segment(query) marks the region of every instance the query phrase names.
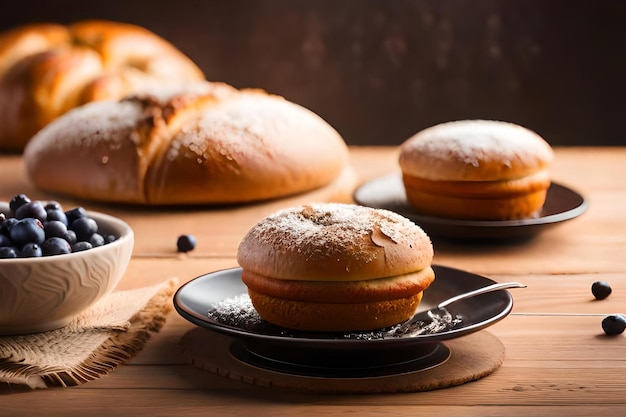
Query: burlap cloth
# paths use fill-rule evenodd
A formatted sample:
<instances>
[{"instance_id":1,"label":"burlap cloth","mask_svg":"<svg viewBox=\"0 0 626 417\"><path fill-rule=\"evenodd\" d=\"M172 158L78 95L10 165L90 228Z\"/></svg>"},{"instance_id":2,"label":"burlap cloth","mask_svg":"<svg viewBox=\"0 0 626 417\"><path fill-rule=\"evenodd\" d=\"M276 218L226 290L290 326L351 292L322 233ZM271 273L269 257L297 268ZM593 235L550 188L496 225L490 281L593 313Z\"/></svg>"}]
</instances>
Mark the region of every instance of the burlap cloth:
<instances>
[{"instance_id":1,"label":"burlap cloth","mask_svg":"<svg viewBox=\"0 0 626 417\"><path fill-rule=\"evenodd\" d=\"M171 298L179 282L173 278L163 283L145 288L113 292L79 315L63 328L47 332L25 335L0 337L0 384L5 389L21 388L26 389L73 386L100 378L130 359L140 351L153 333L159 331L165 322L166 315L172 308Z\"/></svg>"}]
</instances>

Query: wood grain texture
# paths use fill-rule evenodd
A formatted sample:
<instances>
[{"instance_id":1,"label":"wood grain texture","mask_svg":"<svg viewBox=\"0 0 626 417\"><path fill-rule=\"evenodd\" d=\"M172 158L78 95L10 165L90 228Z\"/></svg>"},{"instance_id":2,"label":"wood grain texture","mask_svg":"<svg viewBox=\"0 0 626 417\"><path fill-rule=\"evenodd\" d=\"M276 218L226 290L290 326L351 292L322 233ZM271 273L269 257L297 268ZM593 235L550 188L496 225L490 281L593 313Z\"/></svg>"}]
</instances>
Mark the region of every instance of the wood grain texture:
<instances>
[{"instance_id":1,"label":"wood grain texture","mask_svg":"<svg viewBox=\"0 0 626 417\"><path fill-rule=\"evenodd\" d=\"M181 354L180 337L195 326L171 312L165 326L131 362L104 378L75 388L8 393L0 391L1 414L14 416L47 415L96 415L127 414L153 416L188 415L236 415L247 414L280 416L353 414L366 416L375 415L523 416L534 415L557 416L620 415L626 407L626 336L608 337L603 334L600 322L606 314L626 311L626 217L623 212L626 205L626 148L557 148L553 177L577 190L589 201L589 210L579 218L559 226L522 244L473 245L435 244L435 262L488 276L497 281L516 280L526 283L528 288L511 290L515 304L511 315L488 330L505 345L505 358L501 367L488 377L460 386L420 393L361 395L330 395L297 393L287 390L258 387L211 374L186 364ZM201 209L168 211L116 206L85 206L119 215L135 228L136 242L134 254L120 288L133 288L160 282L175 275L182 283L208 272L237 266L234 256L240 238L252 222L279 206L296 202L292 200L260 205L213 210ZM397 170L395 147L352 147L351 161L359 183ZM54 198L34 190L23 174L21 159L16 156L0 156L0 200L6 200L16 193L24 192L36 198ZM196 250L185 255L175 253L175 241L179 233L194 233L199 241ZM606 300L594 301L590 285L597 280L609 281L614 291ZM59 199L65 205L77 205L83 202ZM103 401L111 408L102 408Z\"/></svg>"}]
</instances>

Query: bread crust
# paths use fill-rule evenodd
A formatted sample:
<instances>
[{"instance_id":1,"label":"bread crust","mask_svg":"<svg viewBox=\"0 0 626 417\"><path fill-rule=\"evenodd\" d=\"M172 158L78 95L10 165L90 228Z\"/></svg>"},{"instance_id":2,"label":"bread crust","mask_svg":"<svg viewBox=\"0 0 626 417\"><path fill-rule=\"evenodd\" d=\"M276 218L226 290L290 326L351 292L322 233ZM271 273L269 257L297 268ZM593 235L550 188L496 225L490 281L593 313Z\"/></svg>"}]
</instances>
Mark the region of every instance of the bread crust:
<instances>
[{"instance_id":1,"label":"bread crust","mask_svg":"<svg viewBox=\"0 0 626 417\"><path fill-rule=\"evenodd\" d=\"M316 114L283 98L257 90L238 90L224 83L199 82L182 87L154 89L148 94L135 94L120 100L97 101L73 110L48 125L35 135L24 151L25 164L30 178L38 188L51 192L96 201L153 205L219 204L259 201L309 191L332 182L347 168L348 153L346 144L337 132Z\"/></svg>"},{"instance_id":2,"label":"bread crust","mask_svg":"<svg viewBox=\"0 0 626 417\"><path fill-rule=\"evenodd\" d=\"M482 120L462 120L439 124L420 131L408 139L400 147L399 164L402 172L410 176L436 181L501 181L522 178L548 168L553 160L553 152L550 146L544 139L534 132L516 124L498 121Z\"/></svg>"},{"instance_id":3,"label":"bread crust","mask_svg":"<svg viewBox=\"0 0 626 417\"><path fill-rule=\"evenodd\" d=\"M511 123L481 120L467 120L440 124L417 133L402 144L398 160L402 173L403 182L408 202L421 213L442 217L475 220L502 220L526 218L536 216L545 202L547 191L551 183L549 170L553 157L553 151L547 142L537 134L525 128Z\"/></svg>"},{"instance_id":4,"label":"bread crust","mask_svg":"<svg viewBox=\"0 0 626 417\"><path fill-rule=\"evenodd\" d=\"M275 279L314 281L359 281L413 273L430 266L434 254L431 240L422 229L411 221L391 211L348 204L325 203L297 206L278 211L251 227L240 243L237 258L243 269Z\"/></svg>"},{"instance_id":5,"label":"bread crust","mask_svg":"<svg viewBox=\"0 0 626 417\"><path fill-rule=\"evenodd\" d=\"M382 278L357 281L310 281L277 279L256 274L247 270L242 270L242 280L247 287L255 291L272 297L298 301L307 301L323 303L347 304L392 300L410 297L425 290L434 280L435 274L430 266L414 273Z\"/></svg>"},{"instance_id":6,"label":"bread crust","mask_svg":"<svg viewBox=\"0 0 626 417\"><path fill-rule=\"evenodd\" d=\"M176 85L204 79L204 74L190 59L168 42L157 35L139 26L123 23L99 20L84 20L68 25L46 23L25 25L0 34L0 150L22 151L28 141L40 129L70 109L95 100L117 99L131 93L165 85Z\"/></svg>"},{"instance_id":7,"label":"bread crust","mask_svg":"<svg viewBox=\"0 0 626 417\"><path fill-rule=\"evenodd\" d=\"M249 290L250 298L259 315L269 322L282 327L298 330L324 332L339 332L362 331L384 328L406 321L413 315L420 303L423 296L423 291L406 298L360 303L324 303L287 300L268 296Z\"/></svg>"}]
</instances>

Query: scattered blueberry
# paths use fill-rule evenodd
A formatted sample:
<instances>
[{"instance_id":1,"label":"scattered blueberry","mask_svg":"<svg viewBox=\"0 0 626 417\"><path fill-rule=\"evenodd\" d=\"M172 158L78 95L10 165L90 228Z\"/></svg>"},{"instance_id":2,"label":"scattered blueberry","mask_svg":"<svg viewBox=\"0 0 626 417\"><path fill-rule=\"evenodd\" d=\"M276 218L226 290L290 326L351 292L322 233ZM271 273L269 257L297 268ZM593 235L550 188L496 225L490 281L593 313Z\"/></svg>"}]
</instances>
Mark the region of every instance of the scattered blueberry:
<instances>
[{"instance_id":1,"label":"scattered blueberry","mask_svg":"<svg viewBox=\"0 0 626 417\"><path fill-rule=\"evenodd\" d=\"M195 248L196 244L196 238L192 235L186 234L178 237L177 242L177 248L178 252L183 252L185 253L191 251Z\"/></svg>"},{"instance_id":2,"label":"scattered blueberry","mask_svg":"<svg viewBox=\"0 0 626 417\"><path fill-rule=\"evenodd\" d=\"M612 289L609 283L605 281L597 281L592 284L591 289L592 293L596 299L601 300L606 298L612 293Z\"/></svg>"},{"instance_id":3,"label":"scattered blueberry","mask_svg":"<svg viewBox=\"0 0 626 417\"><path fill-rule=\"evenodd\" d=\"M626 315L622 314L613 314L605 317L602 322L602 327L604 331L607 335L618 335L622 333L626 330Z\"/></svg>"}]
</instances>

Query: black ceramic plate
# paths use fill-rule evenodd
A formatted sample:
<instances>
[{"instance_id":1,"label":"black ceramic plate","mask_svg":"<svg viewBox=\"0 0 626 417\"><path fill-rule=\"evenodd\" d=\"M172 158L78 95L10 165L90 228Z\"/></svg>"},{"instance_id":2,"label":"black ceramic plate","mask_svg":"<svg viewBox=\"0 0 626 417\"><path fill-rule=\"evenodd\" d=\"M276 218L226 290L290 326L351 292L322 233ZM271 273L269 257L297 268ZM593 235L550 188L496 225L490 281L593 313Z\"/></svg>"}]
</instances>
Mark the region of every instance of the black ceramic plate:
<instances>
[{"instance_id":1,"label":"black ceramic plate","mask_svg":"<svg viewBox=\"0 0 626 417\"><path fill-rule=\"evenodd\" d=\"M241 268L233 268L203 275L181 286L174 297L174 306L179 314L192 323L234 337L237 341L231 350L233 355L246 362L254 362L256 366L272 367L268 364L277 363L276 355L280 355L281 369L285 363L298 363L299 368L307 367L306 374L311 374L311 370L337 369L338 366L350 368L350 372L364 372L372 376L372 368L389 369L390 365L406 367L408 362L416 362L415 366L431 366L436 362L447 359L445 348L439 342L463 336L483 329L506 317L512 309L513 301L509 291L501 290L484 294L454 303L448 307L449 312L459 320L455 324L436 331L417 335L394 334L391 328L378 331L343 334L292 331L249 318L249 311L242 315L243 319L231 320L222 312L235 309L222 307L231 300L247 296L247 290L241 279ZM427 309L452 296L494 283L491 279L452 268L434 265L436 279L425 292L419 310ZM345 369L341 369L341 375L346 375ZM368 369L361 369L366 362ZM221 312L217 316L209 313ZM330 376L326 372L321 376ZM238 311L231 311L237 316Z\"/></svg>"},{"instance_id":2,"label":"black ceramic plate","mask_svg":"<svg viewBox=\"0 0 626 417\"><path fill-rule=\"evenodd\" d=\"M487 240L498 239L521 239L531 237L565 221L570 220L582 214L587 209L587 204L583 197L574 191L557 183L553 183L548 190L545 203L538 217L525 219L497 221L481 221L441 218L420 214L407 201L403 183L400 175L395 174L375 179L364 184L357 189L354 194L354 200L359 204L370 207L387 209L398 213L412 220L419 225L432 237L440 237L450 239L483 239Z\"/></svg>"}]
</instances>

